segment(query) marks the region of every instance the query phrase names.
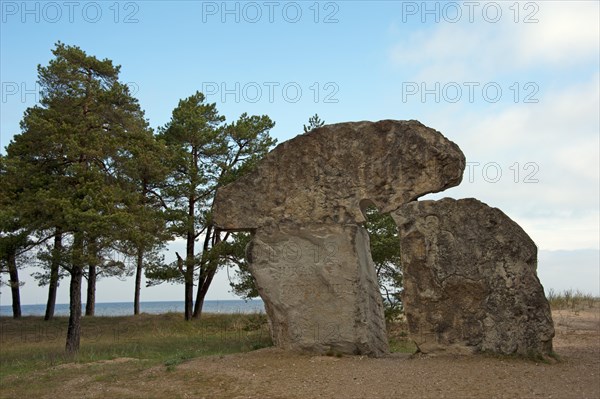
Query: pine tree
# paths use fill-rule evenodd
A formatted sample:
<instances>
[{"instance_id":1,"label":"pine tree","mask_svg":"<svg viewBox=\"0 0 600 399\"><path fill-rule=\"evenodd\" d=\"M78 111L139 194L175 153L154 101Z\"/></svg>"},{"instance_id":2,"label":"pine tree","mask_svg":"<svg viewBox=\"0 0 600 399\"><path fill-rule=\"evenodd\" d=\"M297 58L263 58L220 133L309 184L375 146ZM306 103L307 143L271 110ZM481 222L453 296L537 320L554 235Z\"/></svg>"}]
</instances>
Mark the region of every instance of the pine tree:
<instances>
[{"instance_id":1,"label":"pine tree","mask_svg":"<svg viewBox=\"0 0 600 399\"><path fill-rule=\"evenodd\" d=\"M19 258L32 247L33 243L30 238L30 232L23 223L21 209L19 202L18 182L20 178L15 168L11 166L6 157L0 155L0 273L7 273L9 276L8 284L11 290L13 318L21 318L20 288L22 284L19 278Z\"/></svg>"},{"instance_id":2,"label":"pine tree","mask_svg":"<svg viewBox=\"0 0 600 399\"><path fill-rule=\"evenodd\" d=\"M7 148L7 157L27 178L22 189L22 205L28 226L34 231L60 231L63 237L69 236L70 249L63 265L70 277L70 313L66 344L67 353L78 352L81 332L81 284L86 266L97 265L99 248L97 244L119 239L120 232L127 229L128 220L127 205L135 200L127 179L122 178L120 165L132 157L132 149L145 145L152 137L138 103L130 94L127 86L118 80L120 68L107 59L101 60L87 54L78 47L65 45L59 42L52 52L54 57L46 67L38 66L38 76L41 93L40 104L27 109L21 124L22 133L16 136Z\"/></svg>"},{"instance_id":3,"label":"pine tree","mask_svg":"<svg viewBox=\"0 0 600 399\"><path fill-rule=\"evenodd\" d=\"M376 271L381 292L382 292L384 308L387 319L392 319L402 312L401 294L403 285L403 277L401 269L400 242L397 226L391 215L379 213L375 206L371 206L365 209L366 222L364 226L369 234L371 255Z\"/></svg>"},{"instance_id":4,"label":"pine tree","mask_svg":"<svg viewBox=\"0 0 600 399\"><path fill-rule=\"evenodd\" d=\"M119 251L134 260L135 268L134 302L134 315L139 315L140 309L141 281L145 265L150 264L155 267L163 263L163 258L160 251L171 237L166 229L166 212L168 207L164 201L161 189L167 175L168 169L163 163L167 156L167 149L163 142L152 139L144 147L133 149L131 158L122 164L122 174L129 182L133 194L136 198L127 205L130 218L130 228L126 230L118 245Z\"/></svg>"},{"instance_id":5,"label":"pine tree","mask_svg":"<svg viewBox=\"0 0 600 399\"><path fill-rule=\"evenodd\" d=\"M225 133L228 145L227 150L222 156L218 164L218 178L215 182L211 194L211 200L208 209L212 209L213 200L217 189L221 186L234 181L245 174L253 170L258 162L266 155L271 147L275 145L276 140L270 137L269 132L276 124L267 116L249 116L244 112L237 121L226 126ZM200 259L199 279L197 295L193 316L195 319L200 317L205 297L212 281L219 267L230 264L232 259L237 258L238 245L235 245L239 238L229 232L223 234L212 226L209 211L207 219L209 223L205 237L202 255Z\"/></svg>"},{"instance_id":6,"label":"pine tree","mask_svg":"<svg viewBox=\"0 0 600 399\"><path fill-rule=\"evenodd\" d=\"M317 113L315 115L309 118L309 125L303 125L304 132L307 133L313 130L323 126L325 122L321 120Z\"/></svg>"},{"instance_id":7,"label":"pine tree","mask_svg":"<svg viewBox=\"0 0 600 399\"><path fill-rule=\"evenodd\" d=\"M231 181L250 170L257 160L262 157L275 142L268 134L274 123L266 116L250 116L244 114L234 123L225 125L225 118L219 114L214 103L208 105L202 92L197 93L181 101L174 110L170 122L160 130L159 138L165 142L170 151L169 173L166 184L162 190L164 201L167 205L172 234L186 240L185 258L177 254L177 260L166 267L157 267L147 270L146 274L152 284L168 281L183 281L185 288L185 320L200 316L205 296L222 261L218 253L230 234L220 232L213 226L210 212L215 193L219 186ZM198 284L195 308L193 298L194 282L197 276ZM202 239L201 251L197 254L195 244L197 239Z\"/></svg>"},{"instance_id":8,"label":"pine tree","mask_svg":"<svg viewBox=\"0 0 600 399\"><path fill-rule=\"evenodd\" d=\"M174 235L184 238L186 242L185 259L178 254L177 268L181 274L185 288L185 320L191 320L193 311L193 303L194 273L199 264L195 254L195 242L203 234L207 233L207 222L202 216L210 199L211 179L216 173L216 161L219 155L225 151L227 144L224 138L222 124L226 118L219 115L215 104L206 104L203 93L198 92L181 101L173 111L170 122L161 129L159 136L166 144L170 151L168 183L163 187L163 195L168 206L171 223L171 229Z\"/></svg>"}]
</instances>

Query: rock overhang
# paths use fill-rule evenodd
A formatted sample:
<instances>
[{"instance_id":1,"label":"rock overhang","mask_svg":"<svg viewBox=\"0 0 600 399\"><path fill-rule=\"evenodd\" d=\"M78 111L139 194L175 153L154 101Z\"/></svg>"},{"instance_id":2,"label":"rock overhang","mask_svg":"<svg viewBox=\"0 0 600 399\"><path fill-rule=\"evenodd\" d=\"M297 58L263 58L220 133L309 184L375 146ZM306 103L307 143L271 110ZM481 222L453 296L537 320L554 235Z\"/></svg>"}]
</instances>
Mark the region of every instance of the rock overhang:
<instances>
[{"instance_id":1,"label":"rock overhang","mask_svg":"<svg viewBox=\"0 0 600 399\"><path fill-rule=\"evenodd\" d=\"M383 120L376 122L351 122L327 125L282 143L270 152L253 171L234 182L218 189L213 210L213 220L218 227L229 230L252 229L265 225L284 222L299 223L361 223L365 222L360 201L369 200L382 212L391 212L403 204L429 193L442 191L461 183L465 165L465 157L459 147L440 133L416 121Z\"/></svg>"}]
</instances>

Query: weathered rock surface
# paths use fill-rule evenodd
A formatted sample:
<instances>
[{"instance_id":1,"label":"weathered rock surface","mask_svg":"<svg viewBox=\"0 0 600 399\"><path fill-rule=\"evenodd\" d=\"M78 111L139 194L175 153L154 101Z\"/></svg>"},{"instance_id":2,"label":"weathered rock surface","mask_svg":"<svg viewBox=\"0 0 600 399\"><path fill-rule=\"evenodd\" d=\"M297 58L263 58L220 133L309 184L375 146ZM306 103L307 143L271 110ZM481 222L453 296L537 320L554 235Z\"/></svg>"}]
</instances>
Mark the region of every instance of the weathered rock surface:
<instances>
[{"instance_id":1,"label":"weathered rock surface","mask_svg":"<svg viewBox=\"0 0 600 399\"><path fill-rule=\"evenodd\" d=\"M382 301L370 252L368 236L359 224L365 220L361 209L373 202L382 212L388 212L422 195L460 184L466 160L458 147L438 132L415 121L386 121L362 122L328 125L280 144L264 158L253 172L218 190L213 208L213 222L223 230L251 230L255 232L250 251L250 266L269 316L272 336L276 345L283 348L315 352L337 351L341 353L378 356L388 352Z\"/></svg>"},{"instance_id":2,"label":"weathered rock surface","mask_svg":"<svg viewBox=\"0 0 600 399\"><path fill-rule=\"evenodd\" d=\"M460 183L465 165L465 157L457 145L447 139L440 133L416 121L383 120L378 122L365 122L343 123L324 126L280 144L263 159L255 171L218 190L213 210L215 223L223 229L254 229L258 227L286 222L301 223L361 223L365 220L361 210L365 200L372 201L381 212L389 212L408 202L428 193L441 191Z\"/></svg>"},{"instance_id":3,"label":"weathered rock surface","mask_svg":"<svg viewBox=\"0 0 600 399\"><path fill-rule=\"evenodd\" d=\"M548 353L552 351L553 325L549 306L536 273L537 261L537 247L520 226L499 210L474 199L457 200L446 198L439 201L420 201L407 204L391 214L400 229L402 265L404 276L403 300L411 335L422 352L427 353L443 350L455 350L460 352L487 351L506 354Z\"/></svg>"},{"instance_id":4,"label":"weathered rock surface","mask_svg":"<svg viewBox=\"0 0 600 399\"><path fill-rule=\"evenodd\" d=\"M286 349L323 353L331 350L340 353L379 356L389 352L388 348L381 297L379 293L376 273L370 255L368 234L364 228L355 225L322 224L299 227L282 225L258 230L249 249L249 257L252 272L269 317L274 344Z\"/></svg>"}]
</instances>

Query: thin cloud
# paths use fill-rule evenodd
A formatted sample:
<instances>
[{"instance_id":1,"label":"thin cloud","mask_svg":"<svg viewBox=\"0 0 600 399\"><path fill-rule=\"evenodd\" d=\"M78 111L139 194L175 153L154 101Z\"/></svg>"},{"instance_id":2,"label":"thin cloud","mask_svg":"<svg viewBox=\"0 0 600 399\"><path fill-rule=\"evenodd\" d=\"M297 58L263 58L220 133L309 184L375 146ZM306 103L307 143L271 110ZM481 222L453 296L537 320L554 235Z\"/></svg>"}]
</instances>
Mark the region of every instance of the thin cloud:
<instances>
[{"instance_id":1,"label":"thin cloud","mask_svg":"<svg viewBox=\"0 0 600 399\"><path fill-rule=\"evenodd\" d=\"M429 123L452 137L461 146L469 162L480 162L471 171L467 170L461 186L437 196L472 197L480 198L492 206L501 208L521 225L543 249L565 249L598 248L600 242L599 227L600 188L599 184L600 146L598 109L600 109L600 81L597 73L584 82L570 85L554 91L547 91L537 104L512 104L501 108L491 107L454 114L450 119L447 114L434 115L429 119ZM503 176L496 182L490 182L495 179L496 166L490 168L488 178L483 174L486 163L498 164ZM528 176L540 181L536 183L525 182Z\"/></svg>"},{"instance_id":2,"label":"thin cloud","mask_svg":"<svg viewBox=\"0 0 600 399\"><path fill-rule=\"evenodd\" d=\"M539 67L561 69L583 63L598 62L600 39L600 24L598 19L600 2L547 2L538 4L540 10L536 14L537 23L515 23L513 17L505 7L503 19L496 23L489 23L480 18L473 23L463 20L457 23L440 22L434 25L424 24L421 29L402 39L389 51L389 58L393 64L402 67L417 67L419 73L413 78L421 80L457 79L478 80Z\"/></svg>"}]
</instances>

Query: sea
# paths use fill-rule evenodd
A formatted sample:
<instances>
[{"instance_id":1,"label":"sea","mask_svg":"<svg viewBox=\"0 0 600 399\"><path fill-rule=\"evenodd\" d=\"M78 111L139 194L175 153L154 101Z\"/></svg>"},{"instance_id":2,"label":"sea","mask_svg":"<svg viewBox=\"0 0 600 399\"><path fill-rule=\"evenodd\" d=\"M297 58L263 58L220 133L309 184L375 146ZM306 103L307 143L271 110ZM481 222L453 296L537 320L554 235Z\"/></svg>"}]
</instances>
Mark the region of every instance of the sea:
<instances>
[{"instance_id":1,"label":"sea","mask_svg":"<svg viewBox=\"0 0 600 399\"><path fill-rule=\"evenodd\" d=\"M224 314L247 313L265 313L264 304L259 298L247 301L243 300L205 300L203 308L203 313L219 313ZM157 301L155 302L140 302L140 312L150 314L160 314L172 312L184 314L184 301ZM133 302L111 302L109 303L96 303L95 308L95 316L125 316L133 314ZM21 305L22 316L44 316L46 304L39 304L37 305ZM69 316L69 304L55 304L55 316ZM2 305L0 308L0 317L12 317L12 309L11 305ZM82 311L85 311L85 302L82 306Z\"/></svg>"}]
</instances>

